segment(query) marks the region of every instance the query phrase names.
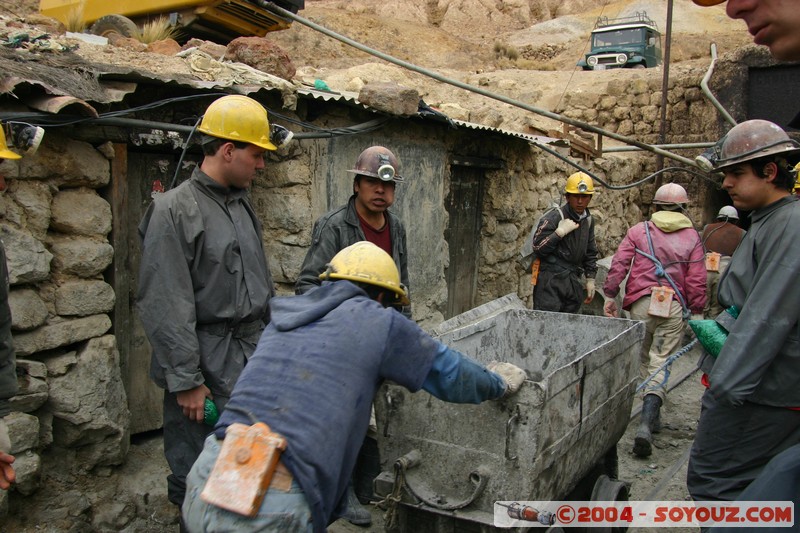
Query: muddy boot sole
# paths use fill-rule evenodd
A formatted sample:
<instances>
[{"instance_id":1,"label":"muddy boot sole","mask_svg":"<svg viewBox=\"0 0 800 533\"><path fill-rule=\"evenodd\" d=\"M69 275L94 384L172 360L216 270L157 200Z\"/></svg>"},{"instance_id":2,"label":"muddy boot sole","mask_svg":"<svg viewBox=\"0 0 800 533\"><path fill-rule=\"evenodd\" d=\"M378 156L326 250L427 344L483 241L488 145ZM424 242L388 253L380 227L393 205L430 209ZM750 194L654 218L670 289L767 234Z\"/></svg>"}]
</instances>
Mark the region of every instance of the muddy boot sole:
<instances>
[{"instance_id":1,"label":"muddy boot sole","mask_svg":"<svg viewBox=\"0 0 800 533\"><path fill-rule=\"evenodd\" d=\"M652 453L652 436L643 434L642 432L638 432L634 440L633 452L636 456L646 458L644 457L649 457Z\"/></svg>"}]
</instances>

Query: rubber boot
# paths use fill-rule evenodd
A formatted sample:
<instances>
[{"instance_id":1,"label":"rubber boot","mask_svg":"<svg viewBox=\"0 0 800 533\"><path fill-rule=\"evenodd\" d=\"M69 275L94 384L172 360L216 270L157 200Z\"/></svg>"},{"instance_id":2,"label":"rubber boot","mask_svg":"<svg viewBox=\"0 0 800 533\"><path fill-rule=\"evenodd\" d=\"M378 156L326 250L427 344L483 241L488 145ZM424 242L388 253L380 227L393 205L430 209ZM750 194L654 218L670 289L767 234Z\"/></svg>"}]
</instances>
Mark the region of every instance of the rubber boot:
<instances>
[{"instance_id":1,"label":"rubber boot","mask_svg":"<svg viewBox=\"0 0 800 533\"><path fill-rule=\"evenodd\" d=\"M355 493L352 481L352 479L347 488L346 499L346 511L343 517L352 524L357 526L366 527L370 526L372 522L371 512L360 503Z\"/></svg>"},{"instance_id":2,"label":"rubber boot","mask_svg":"<svg viewBox=\"0 0 800 533\"><path fill-rule=\"evenodd\" d=\"M635 436L633 452L637 457L649 457L652 452L652 434L656 419L659 415L660 408L662 404L661 398L654 394L646 394L643 400L643 405L641 413L640 423Z\"/></svg>"},{"instance_id":3,"label":"rubber boot","mask_svg":"<svg viewBox=\"0 0 800 533\"><path fill-rule=\"evenodd\" d=\"M652 433L660 433L662 429L661 415L660 410L656 412L658 413L657 414L653 424Z\"/></svg>"}]
</instances>

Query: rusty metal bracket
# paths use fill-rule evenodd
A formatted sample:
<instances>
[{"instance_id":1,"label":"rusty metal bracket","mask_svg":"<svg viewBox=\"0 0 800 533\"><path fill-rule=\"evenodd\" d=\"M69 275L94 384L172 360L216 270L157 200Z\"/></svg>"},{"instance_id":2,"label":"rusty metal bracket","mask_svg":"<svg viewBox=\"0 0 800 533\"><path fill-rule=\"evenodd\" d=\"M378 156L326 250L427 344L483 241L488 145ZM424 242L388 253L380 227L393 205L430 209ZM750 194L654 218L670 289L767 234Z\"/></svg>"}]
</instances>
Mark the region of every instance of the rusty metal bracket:
<instances>
[{"instance_id":1,"label":"rusty metal bracket","mask_svg":"<svg viewBox=\"0 0 800 533\"><path fill-rule=\"evenodd\" d=\"M395 481L392 493L383 503L390 499L394 505L400 502L402 489L406 489L410 495L420 502L432 508L448 511L461 509L470 505L480 496L486 487L490 476L486 468L479 467L469 473L469 481L475 486L470 496L464 500L454 503L443 502L441 496L437 501L421 496L421 491L414 489L410 484L406 474L406 470L418 466L422 461L422 456L418 450L414 449L405 455L397 459L394 464Z\"/></svg>"}]
</instances>

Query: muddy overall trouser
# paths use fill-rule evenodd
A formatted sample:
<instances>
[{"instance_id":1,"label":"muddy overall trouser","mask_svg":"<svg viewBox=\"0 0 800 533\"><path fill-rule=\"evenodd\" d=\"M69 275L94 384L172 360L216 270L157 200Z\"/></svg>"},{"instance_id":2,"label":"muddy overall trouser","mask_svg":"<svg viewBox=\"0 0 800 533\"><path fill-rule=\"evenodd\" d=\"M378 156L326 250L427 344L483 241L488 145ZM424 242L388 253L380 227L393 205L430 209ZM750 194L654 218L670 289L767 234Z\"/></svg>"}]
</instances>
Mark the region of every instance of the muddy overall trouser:
<instances>
[{"instance_id":1,"label":"muddy overall trouser","mask_svg":"<svg viewBox=\"0 0 800 533\"><path fill-rule=\"evenodd\" d=\"M736 407L719 403L708 389L702 397L702 409L698 427L703 431L697 433L692 447L687 474L687 487L694 500L736 500L741 493L761 472L764 467L775 455L800 442L800 411L746 402Z\"/></svg>"}]
</instances>

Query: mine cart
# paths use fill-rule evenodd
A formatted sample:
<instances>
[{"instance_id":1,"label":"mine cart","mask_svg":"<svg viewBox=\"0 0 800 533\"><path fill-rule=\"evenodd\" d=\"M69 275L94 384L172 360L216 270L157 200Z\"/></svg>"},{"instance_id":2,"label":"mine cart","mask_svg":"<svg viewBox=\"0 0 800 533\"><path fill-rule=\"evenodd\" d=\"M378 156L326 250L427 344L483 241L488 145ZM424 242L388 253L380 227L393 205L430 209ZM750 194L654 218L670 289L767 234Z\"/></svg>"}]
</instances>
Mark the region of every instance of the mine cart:
<instances>
[{"instance_id":1,"label":"mine cart","mask_svg":"<svg viewBox=\"0 0 800 533\"><path fill-rule=\"evenodd\" d=\"M639 321L528 310L516 295L508 295L443 322L433 333L440 341L485 364L493 360L510 362L525 369L529 378L514 396L477 405L450 404L439 400L423 391L412 393L391 383L384 384L375 399L379 451L383 471L375 481L375 495L394 505L393 530L416 532L494 531L493 509L496 501L627 500L626 485L616 480L616 445L628 426L637 381L644 326Z\"/></svg>"}]
</instances>

